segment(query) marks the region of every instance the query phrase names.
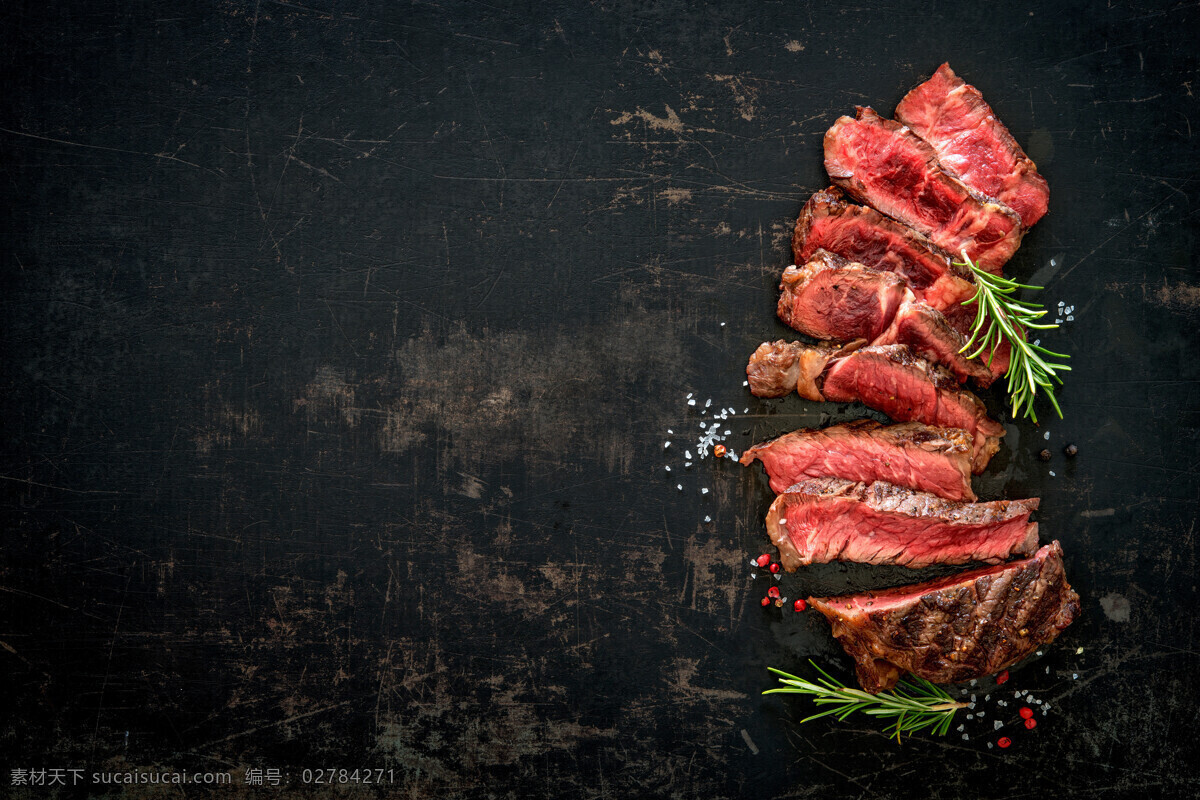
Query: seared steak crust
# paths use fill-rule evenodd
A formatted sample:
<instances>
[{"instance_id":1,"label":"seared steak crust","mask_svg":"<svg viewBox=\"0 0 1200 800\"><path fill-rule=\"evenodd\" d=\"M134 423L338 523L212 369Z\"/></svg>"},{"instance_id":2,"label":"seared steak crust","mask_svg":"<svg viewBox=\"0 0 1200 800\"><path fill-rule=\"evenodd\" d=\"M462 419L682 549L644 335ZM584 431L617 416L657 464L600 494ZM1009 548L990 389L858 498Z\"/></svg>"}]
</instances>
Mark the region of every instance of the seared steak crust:
<instances>
[{"instance_id":1,"label":"seared steak crust","mask_svg":"<svg viewBox=\"0 0 1200 800\"><path fill-rule=\"evenodd\" d=\"M1023 232L1021 219L1012 209L970 188L942 168L933 149L902 124L882 118L870 108L859 108L857 120L843 115L824 135L825 166L833 181L853 196L921 233L952 254L963 251L984 268L997 273L1020 245Z\"/></svg>"},{"instance_id":2,"label":"seared steak crust","mask_svg":"<svg viewBox=\"0 0 1200 800\"><path fill-rule=\"evenodd\" d=\"M902 673L908 672L936 683L962 682L1004 669L1055 639L1081 612L1079 597L1065 579L1060 544L1056 541L1039 549L1031 558L965 572L921 584L839 597L809 598L809 602L832 622L833 634L856 663L857 679L865 691L875 693L894 687Z\"/></svg>"},{"instance_id":3,"label":"seared steak crust","mask_svg":"<svg viewBox=\"0 0 1200 800\"><path fill-rule=\"evenodd\" d=\"M882 481L867 483L831 477L804 480L777 497L766 518L767 533L779 550L781 563L788 572L807 564L846 561L871 564L891 564L918 568L940 563L963 564L975 561L998 563L1013 555L1031 555L1037 547L1037 523L1029 523L1029 516L1038 506L1038 499L968 503L952 501Z\"/></svg>"},{"instance_id":4,"label":"seared steak crust","mask_svg":"<svg viewBox=\"0 0 1200 800\"><path fill-rule=\"evenodd\" d=\"M1047 212L1049 192L1047 182L1038 172L1036 167L974 86L967 84L946 64L942 64L932 77L909 92L896 108L895 117L934 148L942 165L968 186L1009 206L1019 215L1024 227L1029 228Z\"/></svg>"},{"instance_id":5,"label":"seared steak crust","mask_svg":"<svg viewBox=\"0 0 1200 800\"><path fill-rule=\"evenodd\" d=\"M774 491L781 492L808 478L835 476L863 482L885 481L952 500L975 500L970 474L971 436L962 430L936 428L918 423L887 425L871 420L859 420L820 429L801 429L751 447L741 454L741 464L748 466L756 459L762 462Z\"/></svg>"}]
</instances>

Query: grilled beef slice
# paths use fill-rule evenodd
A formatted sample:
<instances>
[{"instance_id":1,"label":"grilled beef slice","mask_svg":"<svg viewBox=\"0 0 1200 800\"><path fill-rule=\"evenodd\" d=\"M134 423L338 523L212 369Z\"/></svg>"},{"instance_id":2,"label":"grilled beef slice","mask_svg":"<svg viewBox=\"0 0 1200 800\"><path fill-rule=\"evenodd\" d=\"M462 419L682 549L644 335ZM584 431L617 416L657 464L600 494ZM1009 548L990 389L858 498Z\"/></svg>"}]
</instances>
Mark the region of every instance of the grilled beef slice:
<instances>
[{"instance_id":1,"label":"grilled beef slice","mask_svg":"<svg viewBox=\"0 0 1200 800\"><path fill-rule=\"evenodd\" d=\"M813 195L802 208L794 229L792 243L795 264L804 264L821 248L868 267L894 272L906 280L916 297L952 317L962 308L960 304L974 295L975 287L972 272L954 261L960 257L944 251L924 236L868 207L849 203L841 189L830 187Z\"/></svg>"},{"instance_id":2,"label":"grilled beef slice","mask_svg":"<svg viewBox=\"0 0 1200 800\"><path fill-rule=\"evenodd\" d=\"M751 393L759 397L770 398L783 397L795 391L807 400L824 401L820 388L821 375L832 357L850 352L865 344L865 340L852 341L846 344L829 344L809 345L802 343L779 340L772 343L762 343L751 356L746 369Z\"/></svg>"},{"instance_id":3,"label":"grilled beef slice","mask_svg":"<svg viewBox=\"0 0 1200 800\"><path fill-rule=\"evenodd\" d=\"M951 501L881 481L866 483L833 477L803 480L777 496L766 518L767 532L779 551L782 565L789 572L803 565L836 561L896 565L918 568L935 564L998 563L1013 555L1031 555L1037 548L1037 523L1029 522L1030 513L1038 508L1038 499L973 503Z\"/></svg>"},{"instance_id":4,"label":"grilled beef slice","mask_svg":"<svg viewBox=\"0 0 1200 800\"><path fill-rule=\"evenodd\" d=\"M862 338L874 344L904 344L910 346L916 354L947 367L960 383L972 378L979 386L987 387L1008 368L1008 351L1005 346L990 365L979 358L969 358L961 351L968 339L939 311L916 299L898 275L857 264L824 250L818 250L803 267L788 266L782 277L777 315L788 325L801 332L818 339L846 341Z\"/></svg>"},{"instance_id":5,"label":"grilled beef slice","mask_svg":"<svg viewBox=\"0 0 1200 800\"><path fill-rule=\"evenodd\" d=\"M952 500L975 500L970 474L971 436L962 430L936 428L918 423L884 425L872 420L859 420L820 429L801 429L751 447L742 454L740 462L748 467L756 459L761 461L774 491L781 492L806 479L833 476L864 482L884 481Z\"/></svg>"},{"instance_id":6,"label":"grilled beef slice","mask_svg":"<svg viewBox=\"0 0 1200 800\"><path fill-rule=\"evenodd\" d=\"M778 316L787 325L816 339L844 341L860 338L873 341L888 327L906 296L911 296L903 279L894 273L869 268L824 250L817 250L802 267L790 266L783 273L777 310Z\"/></svg>"},{"instance_id":7,"label":"grilled beef slice","mask_svg":"<svg viewBox=\"0 0 1200 800\"><path fill-rule=\"evenodd\" d=\"M970 188L942 168L933 149L902 124L882 118L870 108L859 108L857 120L844 115L824 135L825 166L832 179L852 196L920 232L952 254L964 251L984 269L998 273L1019 246L1023 233L1021 219L1012 209Z\"/></svg>"},{"instance_id":8,"label":"grilled beef slice","mask_svg":"<svg viewBox=\"0 0 1200 800\"><path fill-rule=\"evenodd\" d=\"M916 421L941 427L960 428L972 434L974 439L972 462L975 474L981 473L999 447L999 440L1005 433L1004 428L989 417L983 404L974 394L958 385L953 375L946 369L917 356L905 345L867 346L849 354L830 359L819 390L827 400L835 402L859 402L883 412L897 421Z\"/></svg>"},{"instance_id":9,"label":"grilled beef slice","mask_svg":"<svg viewBox=\"0 0 1200 800\"><path fill-rule=\"evenodd\" d=\"M968 354L960 352L969 338L956 329L942 313L922 302L905 302L899 308L887 330L871 342L876 345L899 344L907 345L917 355L946 367L960 383L970 379L980 387L986 388L1007 370L1010 350L1008 344L1003 342L989 366L986 352L982 357L969 358Z\"/></svg>"},{"instance_id":10,"label":"grilled beef slice","mask_svg":"<svg viewBox=\"0 0 1200 800\"><path fill-rule=\"evenodd\" d=\"M968 571L921 584L839 597L811 598L807 601L831 621L833 634L856 663L857 678L865 692L876 693L893 687L905 671L935 683L962 682L1004 669L1055 639L1081 612L1079 597L1066 581L1059 542L1041 547L1032 557L997 566Z\"/></svg>"},{"instance_id":11,"label":"grilled beef slice","mask_svg":"<svg viewBox=\"0 0 1200 800\"><path fill-rule=\"evenodd\" d=\"M934 148L942 165L968 186L984 195L995 198L1018 213L1025 229L1037 222L1047 211L1049 192L1047 183L1036 167L974 86L967 84L952 71L948 64L943 64L930 79L911 90L896 108L895 117Z\"/></svg>"}]
</instances>

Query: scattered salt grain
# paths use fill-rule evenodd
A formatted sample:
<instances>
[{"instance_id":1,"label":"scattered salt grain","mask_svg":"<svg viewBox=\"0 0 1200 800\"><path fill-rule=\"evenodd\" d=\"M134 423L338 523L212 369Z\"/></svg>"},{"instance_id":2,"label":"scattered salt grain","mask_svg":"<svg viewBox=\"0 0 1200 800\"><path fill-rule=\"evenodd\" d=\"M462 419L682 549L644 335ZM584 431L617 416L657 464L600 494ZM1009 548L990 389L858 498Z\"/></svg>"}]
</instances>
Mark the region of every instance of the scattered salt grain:
<instances>
[{"instance_id":1,"label":"scattered salt grain","mask_svg":"<svg viewBox=\"0 0 1200 800\"><path fill-rule=\"evenodd\" d=\"M673 436L673 429L668 428L668 434L672 434Z\"/></svg>"},{"instance_id":2,"label":"scattered salt grain","mask_svg":"<svg viewBox=\"0 0 1200 800\"><path fill-rule=\"evenodd\" d=\"M1065 304L1064 303L1064 302L1060 300L1057 304L1058 308L1063 308Z\"/></svg>"},{"instance_id":3,"label":"scattered salt grain","mask_svg":"<svg viewBox=\"0 0 1200 800\"><path fill-rule=\"evenodd\" d=\"M987 745L988 749L993 749L994 746L992 742L988 742Z\"/></svg>"},{"instance_id":4,"label":"scattered salt grain","mask_svg":"<svg viewBox=\"0 0 1200 800\"><path fill-rule=\"evenodd\" d=\"M1037 656L1041 656L1043 655L1043 651L1039 650L1035 652Z\"/></svg>"},{"instance_id":5,"label":"scattered salt grain","mask_svg":"<svg viewBox=\"0 0 1200 800\"><path fill-rule=\"evenodd\" d=\"M1076 655L1078 655L1083 654L1084 650L1083 646L1076 649Z\"/></svg>"},{"instance_id":6,"label":"scattered salt grain","mask_svg":"<svg viewBox=\"0 0 1200 800\"><path fill-rule=\"evenodd\" d=\"M666 465L665 468L666 471L669 472L671 471L671 467L668 465Z\"/></svg>"},{"instance_id":7,"label":"scattered salt grain","mask_svg":"<svg viewBox=\"0 0 1200 800\"><path fill-rule=\"evenodd\" d=\"M685 454L684 454L686 459L691 459L692 457L690 450L685 450Z\"/></svg>"},{"instance_id":8,"label":"scattered salt grain","mask_svg":"<svg viewBox=\"0 0 1200 800\"><path fill-rule=\"evenodd\" d=\"M1003 727L1003 723L999 720L995 720L993 723L993 730L999 730Z\"/></svg>"},{"instance_id":9,"label":"scattered salt grain","mask_svg":"<svg viewBox=\"0 0 1200 800\"><path fill-rule=\"evenodd\" d=\"M969 737L970 738L968 734L964 733L962 736L962 739L965 740L969 741Z\"/></svg>"},{"instance_id":10,"label":"scattered salt grain","mask_svg":"<svg viewBox=\"0 0 1200 800\"><path fill-rule=\"evenodd\" d=\"M725 327L726 325L726 323L725 322L721 322L720 325L721 327Z\"/></svg>"},{"instance_id":11,"label":"scattered salt grain","mask_svg":"<svg viewBox=\"0 0 1200 800\"><path fill-rule=\"evenodd\" d=\"M1072 322L1075 320L1074 319L1073 315L1067 315L1066 317L1066 321L1068 322Z\"/></svg>"},{"instance_id":12,"label":"scattered salt grain","mask_svg":"<svg viewBox=\"0 0 1200 800\"><path fill-rule=\"evenodd\" d=\"M1055 323L1055 324L1060 325L1062 324L1063 320L1060 318L1056 318Z\"/></svg>"},{"instance_id":13,"label":"scattered salt grain","mask_svg":"<svg viewBox=\"0 0 1200 800\"><path fill-rule=\"evenodd\" d=\"M977 706L975 702L969 702L967 706L969 709L973 709Z\"/></svg>"},{"instance_id":14,"label":"scattered salt grain","mask_svg":"<svg viewBox=\"0 0 1200 800\"><path fill-rule=\"evenodd\" d=\"M693 398L694 393L688 393L686 399L690 399Z\"/></svg>"},{"instance_id":15,"label":"scattered salt grain","mask_svg":"<svg viewBox=\"0 0 1200 800\"><path fill-rule=\"evenodd\" d=\"M1043 706L1043 711L1048 711L1051 709L1051 705L1048 703L1044 703Z\"/></svg>"},{"instance_id":16,"label":"scattered salt grain","mask_svg":"<svg viewBox=\"0 0 1200 800\"><path fill-rule=\"evenodd\" d=\"M677 484L677 490L682 492L683 488L681 484Z\"/></svg>"},{"instance_id":17,"label":"scattered salt grain","mask_svg":"<svg viewBox=\"0 0 1200 800\"><path fill-rule=\"evenodd\" d=\"M1044 439L1047 440L1050 438L1050 432L1048 431L1047 430L1044 434Z\"/></svg>"},{"instance_id":18,"label":"scattered salt grain","mask_svg":"<svg viewBox=\"0 0 1200 800\"><path fill-rule=\"evenodd\" d=\"M967 720L972 720L974 719L974 715L972 714L967 714L966 717ZM960 731L962 727L963 726L960 726Z\"/></svg>"},{"instance_id":19,"label":"scattered salt grain","mask_svg":"<svg viewBox=\"0 0 1200 800\"><path fill-rule=\"evenodd\" d=\"M684 468L689 468L692 466L693 462L689 461L686 461L684 465L686 467Z\"/></svg>"},{"instance_id":20,"label":"scattered salt grain","mask_svg":"<svg viewBox=\"0 0 1200 800\"><path fill-rule=\"evenodd\" d=\"M747 413L749 412L749 408L748 407L744 409L743 413Z\"/></svg>"},{"instance_id":21,"label":"scattered salt grain","mask_svg":"<svg viewBox=\"0 0 1200 800\"><path fill-rule=\"evenodd\" d=\"M750 577L753 579L756 579L757 575L757 574L752 572Z\"/></svg>"},{"instance_id":22,"label":"scattered salt grain","mask_svg":"<svg viewBox=\"0 0 1200 800\"><path fill-rule=\"evenodd\" d=\"M688 399L688 406L693 406L693 408L696 404L696 402L694 399L690 399L689 401Z\"/></svg>"},{"instance_id":23,"label":"scattered salt grain","mask_svg":"<svg viewBox=\"0 0 1200 800\"><path fill-rule=\"evenodd\" d=\"M725 430L723 435L726 436L732 435L731 434L731 430L727 430L729 429Z\"/></svg>"},{"instance_id":24,"label":"scattered salt grain","mask_svg":"<svg viewBox=\"0 0 1200 800\"><path fill-rule=\"evenodd\" d=\"M1018 691L1014 693L1013 698L1015 699L1019 699L1022 695L1023 694L1019 691Z\"/></svg>"},{"instance_id":25,"label":"scattered salt grain","mask_svg":"<svg viewBox=\"0 0 1200 800\"><path fill-rule=\"evenodd\" d=\"M1050 668L1048 665L1045 669L1045 674L1049 674L1050 672Z\"/></svg>"},{"instance_id":26,"label":"scattered salt grain","mask_svg":"<svg viewBox=\"0 0 1200 800\"><path fill-rule=\"evenodd\" d=\"M982 719L982 718L986 716L986 712L982 711L978 711L980 712L977 712L977 716Z\"/></svg>"},{"instance_id":27,"label":"scattered salt grain","mask_svg":"<svg viewBox=\"0 0 1200 800\"><path fill-rule=\"evenodd\" d=\"M702 488L701 490L701 494L705 495L709 493L709 489L707 488Z\"/></svg>"},{"instance_id":28,"label":"scattered salt grain","mask_svg":"<svg viewBox=\"0 0 1200 800\"><path fill-rule=\"evenodd\" d=\"M974 686L978 683L976 679L971 679L969 683L970 686Z\"/></svg>"},{"instance_id":29,"label":"scattered salt grain","mask_svg":"<svg viewBox=\"0 0 1200 800\"><path fill-rule=\"evenodd\" d=\"M705 407L706 408L712 407L711 406L711 397L710 399L706 400Z\"/></svg>"},{"instance_id":30,"label":"scattered salt grain","mask_svg":"<svg viewBox=\"0 0 1200 800\"><path fill-rule=\"evenodd\" d=\"M748 386L748 381L743 381L743 387Z\"/></svg>"},{"instance_id":31,"label":"scattered salt grain","mask_svg":"<svg viewBox=\"0 0 1200 800\"><path fill-rule=\"evenodd\" d=\"M1054 258L1050 259L1050 266L1056 266L1056 259L1052 259Z\"/></svg>"},{"instance_id":32,"label":"scattered salt grain","mask_svg":"<svg viewBox=\"0 0 1200 800\"><path fill-rule=\"evenodd\" d=\"M960 724L956 730L960 732L964 731L965 727L966 726Z\"/></svg>"},{"instance_id":33,"label":"scattered salt grain","mask_svg":"<svg viewBox=\"0 0 1200 800\"><path fill-rule=\"evenodd\" d=\"M732 407L728 408L728 413L732 415L736 415L736 410Z\"/></svg>"},{"instance_id":34,"label":"scattered salt grain","mask_svg":"<svg viewBox=\"0 0 1200 800\"><path fill-rule=\"evenodd\" d=\"M713 520L712 519L711 516L707 516L704 518L704 522L709 523Z\"/></svg>"},{"instance_id":35,"label":"scattered salt grain","mask_svg":"<svg viewBox=\"0 0 1200 800\"><path fill-rule=\"evenodd\" d=\"M1078 678L1078 673L1072 673L1072 678L1073 680L1077 680Z\"/></svg>"},{"instance_id":36,"label":"scattered salt grain","mask_svg":"<svg viewBox=\"0 0 1200 800\"><path fill-rule=\"evenodd\" d=\"M975 704L976 700L976 695L971 693L970 698L970 702Z\"/></svg>"},{"instance_id":37,"label":"scattered salt grain","mask_svg":"<svg viewBox=\"0 0 1200 800\"><path fill-rule=\"evenodd\" d=\"M665 450L671 446L671 442L670 441L666 441L663 446Z\"/></svg>"},{"instance_id":38,"label":"scattered salt grain","mask_svg":"<svg viewBox=\"0 0 1200 800\"><path fill-rule=\"evenodd\" d=\"M1053 470L1049 471L1049 475L1052 477L1056 477L1056 474Z\"/></svg>"},{"instance_id":39,"label":"scattered salt grain","mask_svg":"<svg viewBox=\"0 0 1200 800\"><path fill-rule=\"evenodd\" d=\"M964 689L959 693L963 696L967 695L968 693L966 689Z\"/></svg>"},{"instance_id":40,"label":"scattered salt grain","mask_svg":"<svg viewBox=\"0 0 1200 800\"><path fill-rule=\"evenodd\" d=\"M984 699L986 703L986 701L990 700L990 694L986 694Z\"/></svg>"}]
</instances>

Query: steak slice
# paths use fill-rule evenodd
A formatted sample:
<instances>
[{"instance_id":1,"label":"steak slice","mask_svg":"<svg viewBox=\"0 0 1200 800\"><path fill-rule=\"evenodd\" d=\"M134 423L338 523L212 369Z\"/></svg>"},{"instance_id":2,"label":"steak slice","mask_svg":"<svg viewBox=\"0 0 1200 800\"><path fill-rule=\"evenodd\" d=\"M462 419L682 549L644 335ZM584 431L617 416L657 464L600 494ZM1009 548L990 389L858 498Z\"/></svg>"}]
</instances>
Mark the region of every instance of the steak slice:
<instances>
[{"instance_id":1,"label":"steak slice","mask_svg":"<svg viewBox=\"0 0 1200 800\"><path fill-rule=\"evenodd\" d=\"M809 602L831 621L833 634L856 663L857 678L865 692L876 693L894 687L904 671L938 684L960 682L990 674L1013 664L1054 639L1081 613L1079 597L1066 581L1059 542L1041 547L1032 557L1001 565L968 571L924 583L875 592L827 598L809 598Z\"/></svg>"},{"instance_id":2,"label":"steak slice","mask_svg":"<svg viewBox=\"0 0 1200 800\"><path fill-rule=\"evenodd\" d=\"M983 98L978 89L959 78L947 64L942 64L930 79L911 90L896 108L895 117L934 148L942 165L968 186L982 194L995 198L1016 211L1026 229L1037 222L1047 211L1049 192L1046 180Z\"/></svg>"},{"instance_id":3,"label":"steak slice","mask_svg":"<svg viewBox=\"0 0 1200 800\"><path fill-rule=\"evenodd\" d=\"M857 264L824 250L818 250L804 267L787 267L782 278L777 313L783 321L800 332L819 339L846 341L862 338L876 345L907 344L916 354L947 367L960 383L972 378L980 386L987 387L1008 368L1007 348L989 365L979 358L969 358L961 352L968 339L939 311L925 303L916 301L900 276Z\"/></svg>"},{"instance_id":4,"label":"steak slice","mask_svg":"<svg viewBox=\"0 0 1200 800\"><path fill-rule=\"evenodd\" d=\"M820 429L801 429L751 447L742 454L740 462L748 467L756 459L761 461L775 492L782 492L805 479L832 476L866 482L884 481L952 500L975 500L970 473L971 436L962 430L936 428L918 423L884 425L873 420L859 420Z\"/></svg>"},{"instance_id":5,"label":"steak slice","mask_svg":"<svg viewBox=\"0 0 1200 800\"><path fill-rule=\"evenodd\" d=\"M960 352L969 339L957 330L941 312L922 302L905 302L900 306L888 329L871 342L875 345L903 344L922 357L946 367L960 383L970 379L985 389L1008 369L1009 351L1006 344L1000 349L989 367L985 357L968 358L966 353Z\"/></svg>"},{"instance_id":6,"label":"steak slice","mask_svg":"<svg viewBox=\"0 0 1200 800\"><path fill-rule=\"evenodd\" d=\"M794 229L792 244L796 264L805 264L818 249L824 249L869 267L894 272L906 280L916 297L944 313L961 308L960 304L974 295L975 287L971 271L953 261L956 257L940 248L924 236L868 207L849 203L840 189L831 187L813 195L802 208Z\"/></svg>"},{"instance_id":7,"label":"steak slice","mask_svg":"<svg viewBox=\"0 0 1200 800\"><path fill-rule=\"evenodd\" d=\"M824 135L825 166L832 179L851 195L930 238L934 243L955 254L962 251L984 268L997 274L1019 246L1023 233L1021 218L1011 209L971 189L942 168L933 149L901 124L881 117L870 108L859 108L857 120L843 115Z\"/></svg>"},{"instance_id":8,"label":"steak slice","mask_svg":"<svg viewBox=\"0 0 1200 800\"><path fill-rule=\"evenodd\" d=\"M834 402L859 402L883 412L897 421L916 421L941 427L961 428L974 436L973 471L978 475L999 448L999 440L1005 433L1004 428L988 417L984 405L974 394L958 385L953 375L946 369L917 356L905 344L865 347L829 361L820 390L825 398Z\"/></svg>"},{"instance_id":9,"label":"steak slice","mask_svg":"<svg viewBox=\"0 0 1200 800\"><path fill-rule=\"evenodd\" d=\"M974 561L998 563L1013 555L1031 555L1037 548L1037 523L1029 521L1029 515L1038 508L1039 499L974 503L957 502L879 481L870 484L834 477L803 480L776 497L765 520L768 534L778 549L783 567L790 572L804 565L837 561L896 565L917 568L938 564L963 564Z\"/></svg>"},{"instance_id":10,"label":"steak slice","mask_svg":"<svg viewBox=\"0 0 1200 800\"><path fill-rule=\"evenodd\" d=\"M865 344L865 340L852 341L846 344L829 344L809 345L802 343L779 340L772 343L762 343L751 356L746 369L751 393L758 397L771 398L783 397L795 391L807 400L825 401L820 389L821 376L829 361L837 355L848 353Z\"/></svg>"},{"instance_id":11,"label":"steak slice","mask_svg":"<svg viewBox=\"0 0 1200 800\"><path fill-rule=\"evenodd\" d=\"M905 280L893 273L869 268L824 250L817 250L803 267L789 266L782 275L777 312L783 322L796 330L818 339L844 341L860 338L873 341L888 327L908 292Z\"/></svg>"}]
</instances>

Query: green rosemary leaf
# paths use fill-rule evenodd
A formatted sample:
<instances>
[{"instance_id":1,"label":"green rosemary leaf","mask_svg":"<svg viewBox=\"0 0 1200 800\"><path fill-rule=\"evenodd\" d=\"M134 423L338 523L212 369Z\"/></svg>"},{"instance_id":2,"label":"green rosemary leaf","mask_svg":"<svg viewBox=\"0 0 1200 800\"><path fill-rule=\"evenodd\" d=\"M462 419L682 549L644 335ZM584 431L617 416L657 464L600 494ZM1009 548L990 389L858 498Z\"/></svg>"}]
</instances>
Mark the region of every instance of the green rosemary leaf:
<instances>
[{"instance_id":1,"label":"green rosemary leaf","mask_svg":"<svg viewBox=\"0 0 1200 800\"><path fill-rule=\"evenodd\" d=\"M848 687L835 679L809 659L809 663L820 675L819 681L810 681L773 668L768 668L784 686L766 690L763 694L789 693L807 695L821 710L801 720L802 723L833 715L841 722L856 712L877 718L894 720L883 729L889 735L900 739L901 734L927 730L944 736L957 709L965 707L965 703L957 702L943 689L923 679L912 676L901 681L893 690L872 695L862 690Z\"/></svg>"},{"instance_id":2,"label":"green rosemary leaf","mask_svg":"<svg viewBox=\"0 0 1200 800\"><path fill-rule=\"evenodd\" d=\"M1071 371L1068 365L1048 359L1068 359L1068 355L1054 352L1028 341L1022 331L1056 329L1059 325L1039 322L1048 312L1039 302L1019 301L1012 296L1017 290L1040 290L1044 287L1023 284L986 272L968 258L964 250L961 265L969 268L975 276L977 289L975 295L963 302L964 306L976 305L976 311L970 337L960 351L976 358L987 352L989 366L998 346L1005 340L1010 346L1010 363L1006 373L1009 398L1013 416L1023 415L1037 423L1034 401L1039 393L1045 395L1060 419L1063 415L1052 388L1054 382L1062 386L1061 372Z\"/></svg>"}]
</instances>

